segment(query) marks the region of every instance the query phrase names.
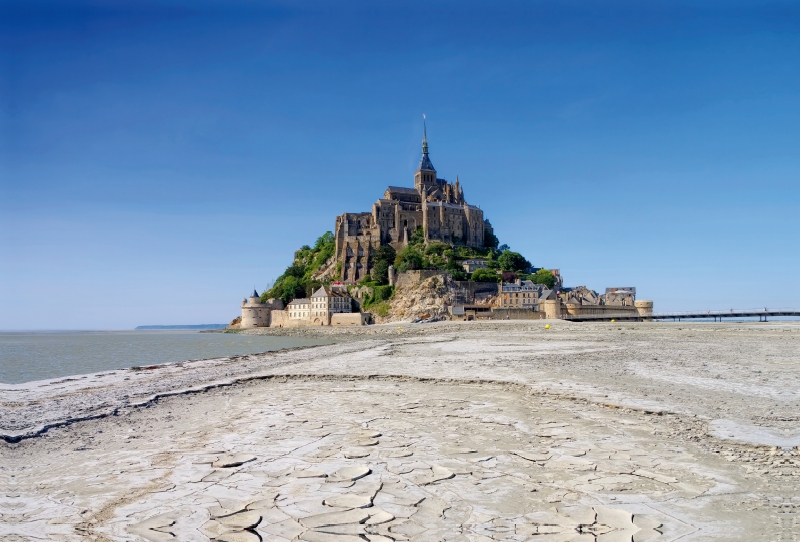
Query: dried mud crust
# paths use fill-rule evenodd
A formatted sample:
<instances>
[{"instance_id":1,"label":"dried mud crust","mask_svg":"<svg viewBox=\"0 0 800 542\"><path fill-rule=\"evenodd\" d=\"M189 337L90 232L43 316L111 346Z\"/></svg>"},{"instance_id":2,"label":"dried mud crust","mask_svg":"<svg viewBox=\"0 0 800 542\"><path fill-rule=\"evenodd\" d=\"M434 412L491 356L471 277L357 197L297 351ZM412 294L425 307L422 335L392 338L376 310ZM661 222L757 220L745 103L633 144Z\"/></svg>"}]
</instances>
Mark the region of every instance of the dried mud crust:
<instances>
[{"instance_id":1,"label":"dried mud crust","mask_svg":"<svg viewBox=\"0 0 800 542\"><path fill-rule=\"evenodd\" d=\"M270 333L323 334L341 341L335 345L163 365L151 370L123 370L15 386L0 386L0 438L15 440L39 434L51 427L74 421L113 414L116 409L136 404L146 404L155 397L200 390L252 378L285 373L348 374L360 375L391 374L438 378L474 378L525 383L534 388L583 397L597 401L650 407L658 410L682 412L724 422L715 426L720 435L747 438L747 433L773 433L775 444L790 448L800 443L800 367L796 361L800 346L800 327L796 324L576 324L558 321L547 331L541 323L511 321L378 326L364 328L284 330L257 330Z\"/></svg>"},{"instance_id":2,"label":"dried mud crust","mask_svg":"<svg viewBox=\"0 0 800 542\"><path fill-rule=\"evenodd\" d=\"M50 419L50 430L15 444L0 445L0 538L7 540L335 540L597 540L794 540L800 530L796 436L798 326L789 325L605 326L556 323L553 334L531 324L444 325L392 330L384 336L311 349L176 364L149 371L120 371L19 388L15 401L2 400L30 425ZM758 445L757 439L766 435L787 446ZM75 415L101 417L59 427Z\"/></svg>"},{"instance_id":3,"label":"dried mud crust","mask_svg":"<svg viewBox=\"0 0 800 542\"><path fill-rule=\"evenodd\" d=\"M768 447L734 446L707 436L704 421L529 392L523 386L412 379L297 376L244 383L191 396L165 398L150 408L124 410L118 416L60 428L7 449L31 466L16 473L12 488L19 506L5 528L60 540L267 540L346 541L367 540L732 540L782 536L795 528L790 478L795 481L796 467Z\"/></svg>"}]
</instances>

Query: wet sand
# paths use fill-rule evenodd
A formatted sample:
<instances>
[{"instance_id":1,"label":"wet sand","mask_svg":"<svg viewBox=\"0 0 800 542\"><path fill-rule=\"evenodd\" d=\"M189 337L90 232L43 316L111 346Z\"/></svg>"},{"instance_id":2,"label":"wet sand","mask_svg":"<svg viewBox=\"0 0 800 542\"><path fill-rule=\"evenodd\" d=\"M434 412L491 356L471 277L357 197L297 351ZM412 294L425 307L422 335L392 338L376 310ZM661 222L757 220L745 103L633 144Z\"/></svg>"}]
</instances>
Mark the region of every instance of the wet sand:
<instances>
[{"instance_id":1,"label":"wet sand","mask_svg":"<svg viewBox=\"0 0 800 542\"><path fill-rule=\"evenodd\" d=\"M0 431L9 442L2 444L0 534L10 540L299 540L314 541L455 540L619 541L668 540L795 540L800 534L800 413L800 327L797 323L665 324L584 324L553 322L549 331L539 321L376 326L363 329L309 329L301 332L337 337L336 345L215 360L195 361L3 388L0 392Z\"/></svg>"}]
</instances>

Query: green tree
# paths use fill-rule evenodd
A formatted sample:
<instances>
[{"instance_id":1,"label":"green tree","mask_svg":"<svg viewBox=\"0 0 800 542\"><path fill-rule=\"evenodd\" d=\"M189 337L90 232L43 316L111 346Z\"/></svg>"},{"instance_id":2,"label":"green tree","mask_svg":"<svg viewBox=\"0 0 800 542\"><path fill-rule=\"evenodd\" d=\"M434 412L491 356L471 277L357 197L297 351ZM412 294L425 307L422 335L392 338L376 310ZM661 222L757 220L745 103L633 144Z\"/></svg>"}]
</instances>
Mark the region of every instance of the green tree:
<instances>
[{"instance_id":1,"label":"green tree","mask_svg":"<svg viewBox=\"0 0 800 542\"><path fill-rule=\"evenodd\" d=\"M541 284L546 286L550 289L554 288L555 282L555 277L553 273L549 270L545 269L540 269L535 273L531 275L531 280L536 284Z\"/></svg>"},{"instance_id":2,"label":"green tree","mask_svg":"<svg viewBox=\"0 0 800 542\"><path fill-rule=\"evenodd\" d=\"M489 230L485 230L484 235L484 247L496 249L499 243L499 239L491 232Z\"/></svg>"},{"instance_id":3,"label":"green tree","mask_svg":"<svg viewBox=\"0 0 800 542\"><path fill-rule=\"evenodd\" d=\"M322 283L318 280L312 280L312 276L333 256L335 249L335 240L332 232L328 231L317 239L313 248L307 245L302 246L300 250L296 251L293 262L275 282L270 290L262 293L262 300L273 298L281 298L287 303L293 299L304 295L318 288Z\"/></svg>"},{"instance_id":4,"label":"green tree","mask_svg":"<svg viewBox=\"0 0 800 542\"><path fill-rule=\"evenodd\" d=\"M373 269L372 276L375 281L383 285L388 284L388 267L393 264L397 256L395 249L387 244L379 247L373 254Z\"/></svg>"},{"instance_id":5,"label":"green tree","mask_svg":"<svg viewBox=\"0 0 800 542\"><path fill-rule=\"evenodd\" d=\"M530 268L531 264L519 253L508 250L506 250L498 257L497 261L501 270L506 272L525 271Z\"/></svg>"},{"instance_id":6,"label":"green tree","mask_svg":"<svg viewBox=\"0 0 800 542\"><path fill-rule=\"evenodd\" d=\"M318 252L329 245L335 245L335 239L333 234L331 231L327 231L327 232L318 238L315 243L314 250Z\"/></svg>"},{"instance_id":7,"label":"green tree","mask_svg":"<svg viewBox=\"0 0 800 542\"><path fill-rule=\"evenodd\" d=\"M449 244L437 241L432 242L425 247L425 254L430 255L436 255L441 256L448 250L452 251L451 246Z\"/></svg>"},{"instance_id":8,"label":"green tree","mask_svg":"<svg viewBox=\"0 0 800 542\"><path fill-rule=\"evenodd\" d=\"M496 274L493 270L482 268L472 273L470 280L476 282L500 282L500 276Z\"/></svg>"},{"instance_id":9,"label":"green tree","mask_svg":"<svg viewBox=\"0 0 800 542\"><path fill-rule=\"evenodd\" d=\"M293 277L298 279L302 279L305 273L305 267L302 265L295 262L286 269L283 275L285 277Z\"/></svg>"},{"instance_id":10,"label":"green tree","mask_svg":"<svg viewBox=\"0 0 800 542\"><path fill-rule=\"evenodd\" d=\"M398 272L404 272L410 270L424 268L426 261L424 256L417 246L409 244L398 253L395 262L395 267Z\"/></svg>"},{"instance_id":11,"label":"green tree","mask_svg":"<svg viewBox=\"0 0 800 542\"><path fill-rule=\"evenodd\" d=\"M448 271L450 274L453 280L460 281L464 281L469 280L470 276L465 272L463 268L459 267L448 267Z\"/></svg>"},{"instance_id":12,"label":"green tree","mask_svg":"<svg viewBox=\"0 0 800 542\"><path fill-rule=\"evenodd\" d=\"M417 226L415 230L412 234L410 240L409 238L409 243L413 245L423 245L425 241L425 237L424 230L422 226Z\"/></svg>"},{"instance_id":13,"label":"green tree","mask_svg":"<svg viewBox=\"0 0 800 542\"><path fill-rule=\"evenodd\" d=\"M305 286L299 279L293 276L288 276L277 285L277 290L274 295L269 297L280 297L286 304L292 300L305 294Z\"/></svg>"}]
</instances>

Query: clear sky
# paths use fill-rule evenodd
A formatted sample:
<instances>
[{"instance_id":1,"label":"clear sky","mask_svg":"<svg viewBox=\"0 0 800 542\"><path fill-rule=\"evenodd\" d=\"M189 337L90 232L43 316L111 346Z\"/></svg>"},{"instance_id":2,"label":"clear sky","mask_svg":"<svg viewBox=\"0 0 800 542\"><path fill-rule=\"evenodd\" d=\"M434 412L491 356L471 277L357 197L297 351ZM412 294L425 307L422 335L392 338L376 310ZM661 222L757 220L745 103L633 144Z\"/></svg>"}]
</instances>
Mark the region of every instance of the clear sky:
<instances>
[{"instance_id":1,"label":"clear sky","mask_svg":"<svg viewBox=\"0 0 800 542\"><path fill-rule=\"evenodd\" d=\"M460 177L467 200L482 207L500 239L539 266L561 269L567 286L637 286L640 298L653 299L658 310L800 306L800 5L796 2L564 1L288 2L33 2L0 2L0 329L123 329L145 324L223 323L238 315L241 298L279 276L296 250L332 228L337 214L369 210L389 184L411 186L419 157L423 113L427 114L431 158L442 178Z\"/></svg>"}]
</instances>

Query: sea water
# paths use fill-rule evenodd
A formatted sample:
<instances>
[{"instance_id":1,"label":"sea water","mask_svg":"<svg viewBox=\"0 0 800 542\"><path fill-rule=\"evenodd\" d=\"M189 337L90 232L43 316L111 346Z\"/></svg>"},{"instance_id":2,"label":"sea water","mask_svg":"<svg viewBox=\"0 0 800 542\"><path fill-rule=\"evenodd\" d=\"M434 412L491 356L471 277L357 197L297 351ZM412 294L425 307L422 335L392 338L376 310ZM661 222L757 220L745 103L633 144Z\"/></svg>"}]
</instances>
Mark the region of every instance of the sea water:
<instances>
[{"instance_id":1,"label":"sea water","mask_svg":"<svg viewBox=\"0 0 800 542\"><path fill-rule=\"evenodd\" d=\"M0 332L0 383L11 384L103 371L196 359L203 359L255 353L295 347L320 345L334 343L331 339L259 335L247 335L232 333L205 333L189 330L170 330L166 331L139 330L133 331L21 332Z\"/></svg>"}]
</instances>

